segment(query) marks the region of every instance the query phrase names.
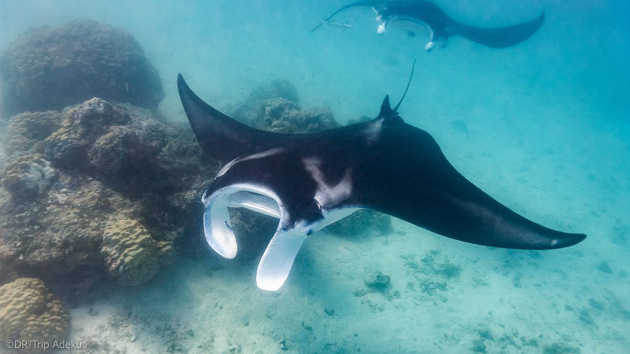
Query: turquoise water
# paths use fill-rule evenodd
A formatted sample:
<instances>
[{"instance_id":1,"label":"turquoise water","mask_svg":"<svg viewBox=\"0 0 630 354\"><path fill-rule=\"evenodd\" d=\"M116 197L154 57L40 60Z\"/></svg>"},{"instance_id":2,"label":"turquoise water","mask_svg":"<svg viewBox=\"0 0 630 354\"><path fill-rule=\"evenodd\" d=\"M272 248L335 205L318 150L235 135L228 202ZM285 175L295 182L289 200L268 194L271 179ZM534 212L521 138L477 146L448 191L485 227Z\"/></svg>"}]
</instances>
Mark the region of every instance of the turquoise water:
<instances>
[{"instance_id":1,"label":"turquoise water","mask_svg":"<svg viewBox=\"0 0 630 354\"><path fill-rule=\"evenodd\" d=\"M366 234L345 238L330 234L317 235L307 241L285 286L276 294L255 288L255 267L225 260L208 250L208 257L198 261L182 257L149 284L139 288L102 290L92 303L71 310L72 338L78 341L92 339L102 344L97 351L157 352L175 351L188 352L403 353L544 353L629 353L630 344L630 218L630 6L622 1L439 2L446 12L461 22L488 27L509 25L532 19L544 10L547 16L543 27L530 39L510 49L490 49L455 36L446 47L425 53L425 34L410 36L394 29L379 37L371 9L350 10L338 19L353 25L347 30L325 26L311 34L309 29L346 2L214 1L205 2L127 1L0 1L0 52L22 31L34 26L63 24L84 17L109 24L133 34L160 73L167 94L158 111L170 121L186 121L174 81L181 72L195 92L220 110L230 110L255 87L282 77L297 86L301 107L329 107L339 122L378 114L382 98L389 93L394 101L403 93L413 59L417 60L416 74L400 112L405 121L432 133L455 168L481 188L522 215L555 229L588 234L587 240L571 248L544 252L495 249L456 242L395 219L391 235ZM377 271L392 277L388 292L365 291L364 281ZM468 130L457 129L456 120L463 120Z\"/></svg>"}]
</instances>

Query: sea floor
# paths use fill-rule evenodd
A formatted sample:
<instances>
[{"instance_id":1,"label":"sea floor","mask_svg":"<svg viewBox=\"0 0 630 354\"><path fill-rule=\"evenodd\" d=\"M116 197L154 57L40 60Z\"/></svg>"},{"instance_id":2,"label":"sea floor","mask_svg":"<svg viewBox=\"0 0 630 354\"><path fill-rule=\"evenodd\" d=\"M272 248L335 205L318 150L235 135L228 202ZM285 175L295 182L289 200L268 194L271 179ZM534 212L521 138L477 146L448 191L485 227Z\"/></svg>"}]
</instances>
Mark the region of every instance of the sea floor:
<instances>
[{"instance_id":1,"label":"sea floor","mask_svg":"<svg viewBox=\"0 0 630 354\"><path fill-rule=\"evenodd\" d=\"M601 259L591 259L588 245L548 252L506 250L475 246L440 238L412 225L396 221L393 233L388 235L365 234L346 239L327 234L316 235L306 243L285 286L279 292L265 292L255 287L255 264L240 265L209 253L208 257L195 260L180 258L148 286L136 289L102 288L93 295L94 301L71 311L74 342L91 342L87 352L151 353L164 352L205 353L446 353L625 353L629 345L630 313L627 300L628 288L627 268Z\"/></svg>"}]
</instances>

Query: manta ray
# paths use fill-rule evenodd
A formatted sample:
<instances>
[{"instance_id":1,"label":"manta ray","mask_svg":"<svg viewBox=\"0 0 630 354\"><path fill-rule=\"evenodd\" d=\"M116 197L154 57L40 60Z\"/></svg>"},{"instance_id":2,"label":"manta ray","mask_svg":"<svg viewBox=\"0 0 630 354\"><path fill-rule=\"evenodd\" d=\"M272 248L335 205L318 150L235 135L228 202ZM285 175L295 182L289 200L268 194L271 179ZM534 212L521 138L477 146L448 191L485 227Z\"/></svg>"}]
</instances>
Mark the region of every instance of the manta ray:
<instances>
[{"instance_id":1,"label":"manta ray","mask_svg":"<svg viewBox=\"0 0 630 354\"><path fill-rule=\"evenodd\" d=\"M311 30L312 32L318 29L322 24L327 23L337 14L347 9L355 7L371 7L376 14L376 21L378 22L377 33L381 34L385 33L388 25L396 21L404 21L419 25L428 29L430 33L430 38L425 48L429 52L438 43L444 44L449 37L458 35L486 46L496 48L503 48L515 45L529 38L541 27L545 16L544 12L534 20L516 25L496 28L481 28L468 25L458 22L449 17L442 9L432 2L428 1L357 1L342 7L336 11Z\"/></svg>"},{"instance_id":2,"label":"manta ray","mask_svg":"<svg viewBox=\"0 0 630 354\"><path fill-rule=\"evenodd\" d=\"M278 226L259 263L256 276L257 286L264 290L278 290L285 282L303 242L324 227L345 217L360 209L369 209L388 214L443 236L474 244L504 248L544 250L571 246L585 239L586 235L555 231L528 220L498 202L465 178L449 163L434 138L427 132L404 122L397 112L402 99L391 109L388 95L384 97L378 116L368 121L310 134L280 134L255 129L233 119L205 103L189 87L180 73L178 77L178 89L183 106L197 140L204 153L221 163L220 169L201 199L204 204L203 225L206 242L221 256L231 259L237 255L237 244L228 213L228 207L248 209L280 219Z\"/></svg>"}]
</instances>

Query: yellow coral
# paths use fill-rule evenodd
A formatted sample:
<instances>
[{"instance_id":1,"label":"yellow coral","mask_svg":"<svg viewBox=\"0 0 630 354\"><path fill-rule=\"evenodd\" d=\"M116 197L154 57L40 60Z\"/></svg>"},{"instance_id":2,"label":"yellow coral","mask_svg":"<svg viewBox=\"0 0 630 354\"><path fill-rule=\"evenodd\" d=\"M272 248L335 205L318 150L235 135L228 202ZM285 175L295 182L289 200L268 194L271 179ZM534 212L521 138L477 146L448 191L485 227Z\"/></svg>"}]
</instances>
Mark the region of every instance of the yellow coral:
<instances>
[{"instance_id":1,"label":"yellow coral","mask_svg":"<svg viewBox=\"0 0 630 354\"><path fill-rule=\"evenodd\" d=\"M41 280L33 278L21 278L0 287L0 338L4 341L34 341L51 345L56 341L65 340L69 333L70 318L68 313L59 299L49 292ZM43 352L44 348L31 348L22 348L31 353Z\"/></svg>"},{"instance_id":2,"label":"yellow coral","mask_svg":"<svg viewBox=\"0 0 630 354\"><path fill-rule=\"evenodd\" d=\"M103 245L101 251L104 257L110 276L117 279L120 284L124 286L134 286L143 284L151 280L158 270L160 266L160 253L157 242L153 240L146 228L135 220L124 217L120 217L108 223L105 229L103 239Z\"/></svg>"}]
</instances>

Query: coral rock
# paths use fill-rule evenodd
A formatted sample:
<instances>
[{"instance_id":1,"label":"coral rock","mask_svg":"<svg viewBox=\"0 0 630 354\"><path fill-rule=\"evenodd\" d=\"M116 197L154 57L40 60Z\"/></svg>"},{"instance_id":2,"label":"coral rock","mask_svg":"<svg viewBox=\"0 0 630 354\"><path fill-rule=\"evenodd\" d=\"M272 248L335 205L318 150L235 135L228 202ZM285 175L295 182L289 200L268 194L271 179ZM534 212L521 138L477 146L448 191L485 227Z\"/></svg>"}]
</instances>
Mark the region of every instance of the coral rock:
<instances>
[{"instance_id":1,"label":"coral rock","mask_svg":"<svg viewBox=\"0 0 630 354\"><path fill-rule=\"evenodd\" d=\"M6 166L5 172L1 182L3 187L11 193L14 198L19 199L29 199L34 198L44 193L50 186L56 177L56 173L48 161L44 160L42 155L26 155L17 158Z\"/></svg>"},{"instance_id":2,"label":"coral rock","mask_svg":"<svg viewBox=\"0 0 630 354\"><path fill-rule=\"evenodd\" d=\"M106 226L103 238L103 245L101 251L105 259L109 275L117 280L122 286L135 286L143 284L151 280L160 268L160 250L157 243L151 236L145 227L138 222L124 217L121 217L112 221Z\"/></svg>"},{"instance_id":3,"label":"coral rock","mask_svg":"<svg viewBox=\"0 0 630 354\"><path fill-rule=\"evenodd\" d=\"M255 117L252 123L257 128L269 131L284 133L309 133L316 132L337 127L338 123L335 121L331 111L326 109L313 110L307 111L301 111L300 107L294 102L281 98L275 98L263 102L262 107L262 115Z\"/></svg>"},{"instance_id":4,"label":"coral rock","mask_svg":"<svg viewBox=\"0 0 630 354\"><path fill-rule=\"evenodd\" d=\"M41 280L33 278L21 278L0 287L0 335L3 341L8 340L15 341L19 340L45 342L50 346L56 341L65 340L69 333L70 317L60 300L49 292ZM44 348L34 348L30 346L22 350L31 353L44 352Z\"/></svg>"},{"instance_id":5,"label":"coral rock","mask_svg":"<svg viewBox=\"0 0 630 354\"><path fill-rule=\"evenodd\" d=\"M262 113L261 108L263 106L263 102L272 99L281 98L293 102L297 104L299 101L297 90L293 84L286 80L276 80L267 86L260 86L254 89L244 101L238 104L236 109L230 114L236 119L246 123L255 121L258 116Z\"/></svg>"},{"instance_id":6,"label":"coral rock","mask_svg":"<svg viewBox=\"0 0 630 354\"><path fill-rule=\"evenodd\" d=\"M97 97L94 97L69 110L66 114L67 119L64 122L61 135L68 130L76 130L77 135L85 139L90 139L90 137L102 132L103 127L114 125L121 125L128 124L130 119L127 113L122 107L111 104L105 100Z\"/></svg>"},{"instance_id":7,"label":"coral rock","mask_svg":"<svg viewBox=\"0 0 630 354\"><path fill-rule=\"evenodd\" d=\"M46 158L52 162L55 166L77 170L85 169L88 164L88 151L96 139L105 134L110 126L129 123L129 117L124 109L99 98L94 98L71 108L65 114L60 128L46 139L47 145L45 151Z\"/></svg>"},{"instance_id":8,"label":"coral rock","mask_svg":"<svg viewBox=\"0 0 630 354\"><path fill-rule=\"evenodd\" d=\"M59 128L62 116L60 112L54 111L49 111L45 112L27 112L12 117L8 124L7 129L6 136L3 142L3 146L6 152L10 154L17 152L22 152L31 150L39 152L38 147L46 138Z\"/></svg>"},{"instance_id":9,"label":"coral rock","mask_svg":"<svg viewBox=\"0 0 630 354\"><path fill-rule=\"evenodd\" d=\"M124 284L139 284L151 278L160 266L168 264L176 248L195 251L203 248L182 244L195 237L180 237L185 233L201 235L203 205L199 201L208 178L216 173L218 165L204 156L191 131L167 126L157 120L149 110L126 104L112 104L97 97L81 104L65 108L62 112L28 113L14 117L11 123L18 128L6 131L6 138L28 139L20 150L6 157L0 156L0 284L25 276L35 276L75 293L70 296L78 301L94 282L109 275ZM142 235L125 242L115 237L111 220L122 217L142 223ZM27 135L29 130L42 132L32 136ZM54 178L47 172L49 167L54 173ZM59 115L53 119L50 114Z\"/></svg>"},{"instance_id":10,"label":"coral rock","mask_svg":"<svg viewBox=\"0 0 630 354\"><path fill-rule=\"evenodd\" d=\"M369 279L364 281L366 286L372 289L381 291L389 287L391 282L391 276L382 274L379 270L371 275Z\"/></svg>"},{"instance_id":11,"label":"coral rock","mask_svg":"<svg viewBox=\"0 0 630 354\"><path fill-rule=\"evenodd\" d=\"M2 108L8 115L28 111L59 110L64 107L81 102L95 96L120 102L126 102L156 111L159 102L164 98L164 93L158 72L148 60L136 40L130 35L112 27L93 21L79 20L57 28L44 27L31 30L21 35L9 45L4 54L0 59L0 74L3 78L2 99Z\"/></svg>"}]
</instances>

